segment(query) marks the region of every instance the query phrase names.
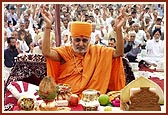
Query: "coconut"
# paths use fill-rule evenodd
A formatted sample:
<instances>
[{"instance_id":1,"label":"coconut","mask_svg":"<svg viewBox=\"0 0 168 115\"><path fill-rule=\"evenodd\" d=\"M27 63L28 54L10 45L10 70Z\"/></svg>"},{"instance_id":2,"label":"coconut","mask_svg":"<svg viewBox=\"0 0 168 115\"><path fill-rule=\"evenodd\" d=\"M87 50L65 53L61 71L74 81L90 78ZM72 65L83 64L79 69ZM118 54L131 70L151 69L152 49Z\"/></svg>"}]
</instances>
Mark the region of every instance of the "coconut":
<instances>
[{"instance_id":1,"label":"coconut","mask_svg":"<svg viewBox=\"0 0 168 115\"><path fill-rule=\"evenodd\" d=\"M45 76L41 81L39 85L39 89L38 93L40 97L41 98L45 101L54 101L55 98L57 94L56 84L53 78L49 76Z\"/></svg>"}]
</instances>

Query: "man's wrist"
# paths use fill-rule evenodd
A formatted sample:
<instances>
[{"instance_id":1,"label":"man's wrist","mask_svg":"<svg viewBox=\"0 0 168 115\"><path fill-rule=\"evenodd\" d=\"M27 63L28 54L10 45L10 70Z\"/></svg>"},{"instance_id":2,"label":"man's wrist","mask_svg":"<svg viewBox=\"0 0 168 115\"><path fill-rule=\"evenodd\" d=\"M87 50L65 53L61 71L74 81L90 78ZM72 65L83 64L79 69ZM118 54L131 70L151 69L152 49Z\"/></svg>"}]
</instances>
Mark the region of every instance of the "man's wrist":
<instances>
[{"instance_id":1,"label":"man's wrist","mask_svg":"<svg viewBox=\"0 0 168 115\"><path fill-rule=\"evenodd\" d=\"M47 29L51 29L51 27L49 26L44 27Z\"/></svg>"}]
</instances>

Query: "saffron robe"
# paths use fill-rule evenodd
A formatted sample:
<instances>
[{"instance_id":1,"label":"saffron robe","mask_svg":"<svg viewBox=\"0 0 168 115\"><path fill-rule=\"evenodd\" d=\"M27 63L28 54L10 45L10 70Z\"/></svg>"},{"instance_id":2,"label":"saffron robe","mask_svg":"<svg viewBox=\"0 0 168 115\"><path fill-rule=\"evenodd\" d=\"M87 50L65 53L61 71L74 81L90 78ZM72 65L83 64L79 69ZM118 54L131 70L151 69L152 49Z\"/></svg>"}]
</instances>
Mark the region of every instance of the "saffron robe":
<instances>
[{"instance_id":1,"label":"saffron robe","mask_svg":"<svg viewBox=\"0 0 168 115\"><path fill-rule=\"evenodd\" d=\"M72 46L64 46L55 48L54 50L58 52L61 57L66 61L64 64L59 63L61 62L56 62L51 60L47 58L47 75L52 77L54 78L56 83L61 83L68 84L70 85L72 89L72 93L78 94L82 94L82 90L83 91L87 89L94 89L98 91L100 91L100 93L106 93L107 89L115 91L121 90L125 85L125 80L126 82L124 71L122 60L122 57L112 59L113 55L112 55L114 50L113 48L104 46L92 45L90 43L87 53L83 56L77 54L73 51Z\"/></svg>"}]
</instances>

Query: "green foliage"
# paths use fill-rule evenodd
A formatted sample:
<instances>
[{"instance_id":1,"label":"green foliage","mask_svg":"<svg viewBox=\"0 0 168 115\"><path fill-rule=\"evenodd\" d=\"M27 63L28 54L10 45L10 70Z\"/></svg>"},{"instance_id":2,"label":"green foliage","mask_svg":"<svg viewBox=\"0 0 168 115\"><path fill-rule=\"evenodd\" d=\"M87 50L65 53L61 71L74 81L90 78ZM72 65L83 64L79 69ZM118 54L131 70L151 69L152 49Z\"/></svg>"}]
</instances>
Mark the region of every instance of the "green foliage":
<instances>
[{"instance_id":1,"label":"green foliage","mask_svg":"<svg viewBox=\"0 0 168 115\"><path fill-rule=\"evenodd\" d=\"M39 97L43 99L44 100L48 100L55 99L55 98L57 94L56 92L52 92L50 93L46 96L45 96L42 94L37 90Z\"/></svg>"}]
</instances>

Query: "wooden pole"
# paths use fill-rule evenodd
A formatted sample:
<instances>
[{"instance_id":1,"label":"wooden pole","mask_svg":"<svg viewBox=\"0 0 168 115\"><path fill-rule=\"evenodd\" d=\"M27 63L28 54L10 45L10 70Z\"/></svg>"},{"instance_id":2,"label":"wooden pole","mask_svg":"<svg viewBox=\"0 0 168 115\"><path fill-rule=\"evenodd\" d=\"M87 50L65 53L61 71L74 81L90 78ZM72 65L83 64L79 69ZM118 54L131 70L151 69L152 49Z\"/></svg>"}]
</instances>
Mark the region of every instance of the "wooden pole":
<instances>
[{"instance_id":1,"label":"wooden pole","mask_svg":"<svg viewBox=\"0 0 168 115\"><path fill-rule=\"evenodd\" d=\"M54 18L55 22L55 37L56 45L58 48L61 44L61 38L60 25L60 5L59 4L55 4L55 20Z\"/></svg>"}]
</instances>

